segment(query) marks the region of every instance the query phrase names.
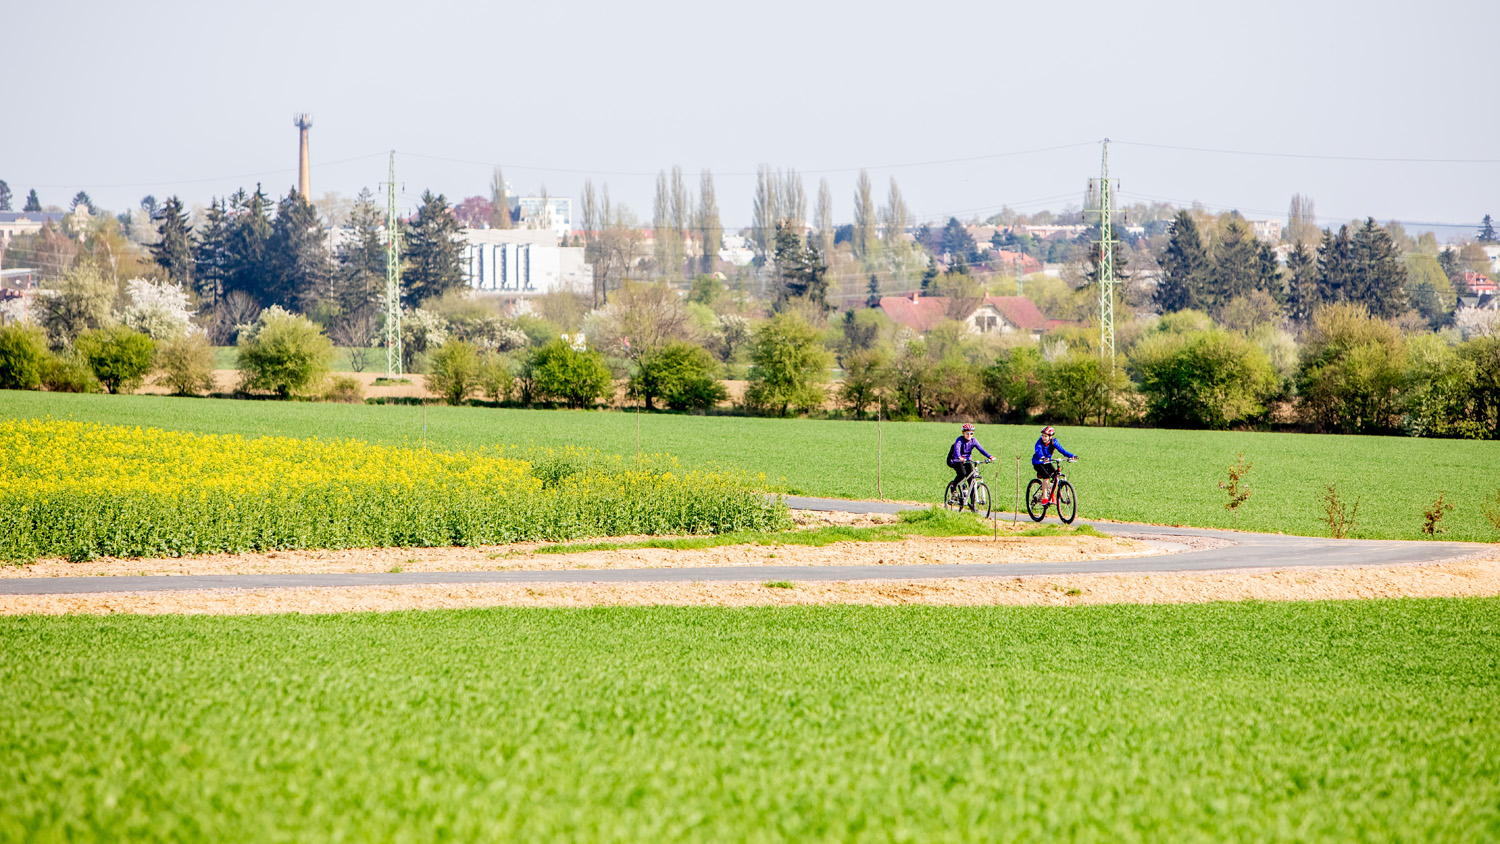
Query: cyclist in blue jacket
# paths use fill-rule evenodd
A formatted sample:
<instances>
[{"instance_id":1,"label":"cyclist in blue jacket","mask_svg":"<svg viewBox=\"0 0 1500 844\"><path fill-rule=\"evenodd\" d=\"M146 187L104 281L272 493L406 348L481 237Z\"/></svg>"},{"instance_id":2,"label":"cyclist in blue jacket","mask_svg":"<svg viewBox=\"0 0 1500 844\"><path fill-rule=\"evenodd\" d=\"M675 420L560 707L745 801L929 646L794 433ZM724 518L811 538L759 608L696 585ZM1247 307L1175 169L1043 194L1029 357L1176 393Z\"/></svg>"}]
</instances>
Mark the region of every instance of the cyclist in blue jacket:
<instances>
[{"instance_id":1,"label":"cyclist in blue jacket","mask_svg":"<svg viewBox=\"0 0 1500 844\"><path fill-rule=\"evenodd\" d=\"M955 483L962 483L975 470L971 461L972 451L977 450L987 458L993 460L992 456L980 445L975 437L975 429L973 423L963 423L960 436L956 439L948 454L947 461L948 466L955 471Z\"/></svg>"},{"instance_id":2,"label":"cyclist in blue jacket","mask_svg":"<svg viewBox=\"0 0 1500 844\"><path fill-rule=\"evenodd\" d=\"M1051 504L1052 478L1058 473L1051 461L1053 452L1059 452L1071 462L1077 461L1077 456L1067 451L1057 442L1055 430L1052 426L1046 426L1041 430L1041 435L1036 443L1032 463L1037 476L1042 482L1043 504Z\"/></svg>"}]
</instances>

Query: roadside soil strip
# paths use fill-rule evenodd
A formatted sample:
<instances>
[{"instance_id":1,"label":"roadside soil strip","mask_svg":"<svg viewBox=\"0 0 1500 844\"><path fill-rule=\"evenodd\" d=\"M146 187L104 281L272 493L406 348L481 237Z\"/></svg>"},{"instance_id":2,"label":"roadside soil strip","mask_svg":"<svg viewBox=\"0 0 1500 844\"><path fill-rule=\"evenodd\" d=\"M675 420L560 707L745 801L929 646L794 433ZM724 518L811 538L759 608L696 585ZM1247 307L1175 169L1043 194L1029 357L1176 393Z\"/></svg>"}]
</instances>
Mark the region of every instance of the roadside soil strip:
<instances>
[{"instance_id":1,"label":"roadside soil strip","mask_svg":"<svg viewBox=\"0 0 1500 844\"><path fill-rule=\"evenodd\" d=\"M348 587L63 595L0 596L0 614L239 614L365 612L493 607L692 606L764 606L862 604L866 605L1059 606L1125 603L1191 603L1250 600L1331 600L1407 597L1500 596L1500 551L1446 563L1375 568L1275 570L1184 575L1083 575L856 582L799 582L787 588L759 582L650 584L569 584Z\"/></svg>"}]
</instances>

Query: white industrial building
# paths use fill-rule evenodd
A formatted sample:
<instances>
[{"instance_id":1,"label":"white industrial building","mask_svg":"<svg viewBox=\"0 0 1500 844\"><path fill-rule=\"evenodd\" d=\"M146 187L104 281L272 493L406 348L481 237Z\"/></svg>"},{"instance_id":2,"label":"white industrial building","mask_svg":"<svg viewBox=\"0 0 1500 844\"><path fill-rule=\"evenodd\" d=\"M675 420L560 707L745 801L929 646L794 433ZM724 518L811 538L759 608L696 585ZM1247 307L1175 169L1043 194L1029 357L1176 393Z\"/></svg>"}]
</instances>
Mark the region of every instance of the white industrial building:
<instances>
[{"instance_id":1,"label":"white industrial building","mask_svg":"<svg viewBox=\"0 0 1500 844\"><path fill-rule=\"evenodd\" d=\"M468 286L477 292L523 296L538 295L556 290L591 290L593 281L592 267L585 263L583 247L559 247L556 231L544 229L467 229L463 231L464 248L461 260Z\"/></svg>"}]
</instances>

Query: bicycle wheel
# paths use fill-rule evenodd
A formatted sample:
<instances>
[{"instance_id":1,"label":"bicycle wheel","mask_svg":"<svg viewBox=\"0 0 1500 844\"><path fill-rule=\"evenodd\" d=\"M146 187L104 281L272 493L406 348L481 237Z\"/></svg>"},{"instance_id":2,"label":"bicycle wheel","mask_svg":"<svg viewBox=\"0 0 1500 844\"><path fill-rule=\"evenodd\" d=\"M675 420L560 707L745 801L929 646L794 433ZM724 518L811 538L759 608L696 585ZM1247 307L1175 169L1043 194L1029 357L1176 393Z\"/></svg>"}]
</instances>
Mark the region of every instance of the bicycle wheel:
<instances>
[{"instance_id":1,"label":"bicycle wheel","mask_svg":"<svg viewBox=\"0 0 1500 844\"><path fill-rule=\"evenodd\" d=\"M1062 522L1070 524L1075 519L1077 502L1075 491L1070 482L1065 480L1058 483L1055 495L1057 514Z\"/></svg>"},{"instance_id":2,"label":"bicycle wheel","mask_svg":"<svg viewBox=\"0 0 1500 844\"><path fill-rule=\"evenodd\" d=\"M952 510L961 509L963 504L961 490L957 481L950 481L946 489L943 502L943 506L947 509Z\"/></svg>"},{"instance_id":3,"label":"bicycle wheel","mask_svg":"<svg viewBox=\"0 0 1500 844\"><path fill-rule=\"evenodd\" d=\"M1033 521L1040 522L1045 516L1047 506L1041 503L1042 495L1042 485L1040 479L1032 479L1026 489L1025 504L1027 513Z\"/></svg>"},{"instance_id":4,"label":"bicycle wheel","mask_svg":"<svg viewBox=\"0 0 1500 844\"><path fill-rule=\"evenodd\" d=\"M981 481L976 484L972 493L971 510L981 518L988 519L991 515L991 505L990 492L987 484Z\"/></svg>"}]
</instances>

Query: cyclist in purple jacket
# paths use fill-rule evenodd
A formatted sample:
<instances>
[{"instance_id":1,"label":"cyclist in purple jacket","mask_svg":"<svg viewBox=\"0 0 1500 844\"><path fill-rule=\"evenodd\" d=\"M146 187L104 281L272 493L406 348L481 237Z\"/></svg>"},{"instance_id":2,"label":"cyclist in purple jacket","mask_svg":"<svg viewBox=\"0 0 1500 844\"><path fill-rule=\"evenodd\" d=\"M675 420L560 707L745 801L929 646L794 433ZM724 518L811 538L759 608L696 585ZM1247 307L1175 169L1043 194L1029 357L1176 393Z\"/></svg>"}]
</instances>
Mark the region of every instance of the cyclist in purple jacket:
<instances>
[{"instance_id":1,"label":"cyclist in purple jacket","mask_svg":"<svg viewBox=\"0 0 1500 844\"><path fill-rule=\"evenodd\" d=\"M1058 473L1051 461L1053 452L1060 452L1071 462L1077 461L1077 456L1065 450L1056 439L1055 429L1050 425L1042 428L1041 435L1035 445L1033 460L1033 466L1037 476L1042 482L1043 504L1051 504L1052 478Z\"/></svg>"},{"instance_id":2,"label":"cyclist in purple jacket","mask_svg":"<svg viewBox=\"0 0 1500 844\"><path fill-rule=\"evenodd\" d=\"M949 452L947 459L948 466L955 471L955 483L962 483L973 471L973 465L971 461L971 454L976 449L987 458L993 460L993 457L975 440L974 427L973 423L963 423L961 430L961 435L955 441Z\"/></svg>"}]
</instances>

